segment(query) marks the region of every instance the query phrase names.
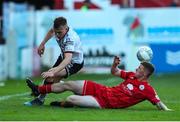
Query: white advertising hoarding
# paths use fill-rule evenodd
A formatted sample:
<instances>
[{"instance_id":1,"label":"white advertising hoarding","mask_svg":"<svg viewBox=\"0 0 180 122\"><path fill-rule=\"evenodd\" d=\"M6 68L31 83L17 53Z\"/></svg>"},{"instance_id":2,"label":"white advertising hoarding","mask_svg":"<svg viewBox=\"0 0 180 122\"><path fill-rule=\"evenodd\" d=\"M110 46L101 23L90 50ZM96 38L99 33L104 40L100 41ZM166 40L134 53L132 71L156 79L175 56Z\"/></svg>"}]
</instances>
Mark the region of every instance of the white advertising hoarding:
<instances>
[{"instance_id":1,"label":"white advertising hoarding","mask_svg":"<svg viewBox=\"0 0 180 122\"><path fill-rule=\"evenodd\" d=\"M166 8L156 9L152 9L132 9L102 10L88 11L84 12L80 11L48 11L50 10L43 11L39 11L35 12L35 16L31 15L34 19L33 25L32 23L31 31L35 33L31 38L35 35L35 43L37 47L41 42L47 32L53 24L54 19L59 16L64 16L68 21L69 26L75 29L79 35L83 44L83 48L85 55L85 65L106 66L110 66L113 60L113 55L118 55L125 54L125 64L127 70L134 70L139 63L136 57L136 52L138 47L142 45L161 44L180 44L180 8ZM53 39L48 42L48 46L57 48L57 45L55 39ZM14 22L23 20L20 14L16 15L14 12ZM53 62L55 61L58 54L60 53L59 50L53 49L54 53ZM31 44L24 42L19 45L27 44ZM19 39L23 37L16 37ZM34 32L32 29L35 27ZM29 42L30 40L26 37ZM46 60L45 56L43 59Z\"/></svg>"},{"instance_id":2,"label":"white advertising hoarding","mask_svg":"<svg viewBox=\"0 0 180 122\"><path fill-rule=\"evenodd\" d=\"M147 45L156 43L160 44L169 43L173 44L180 43L180 21L177 20L180 19L180 9L171 9L165 8L163 9L132 9L101 11L89 11L85 12L79 11L74 11L70 12L64 11L57 11L37 12L37 24L36 28L38 33L37 36L37 43L39 44L43 37L47 31L53 24L53 19L59 16L63 16L67 18L69 25L73 27L77 32L79 34L83 44L83 49L86 56L91 52L94 56L99 52L101 55L105 49L110 55L120 55L122 52L125 53L126 59L126 68L129 70L134 70L139 63L136 57L136 53L137 49L140 45ZM51 43L56 43L55 41L51 41ZM93 57L95 62L96 58L97 57ZM90 62L90 59L85 62ZM98 64L100 65L103 63L101 62ZM109 64L112 62L109 60Z\"/></svg>"},{"instance_id":3,"label":"white advertising hoarding","mask_svg":"<svg viewBox=\"0 0 180 122\"><path fill-rule=\"evenodd\" d=\"M0 66L1 64L0 73L0 84L3 84L4 82L5 79L6 81L7 75L7 49L5 45L0 45Z\"/></svg>"}]
</instances>

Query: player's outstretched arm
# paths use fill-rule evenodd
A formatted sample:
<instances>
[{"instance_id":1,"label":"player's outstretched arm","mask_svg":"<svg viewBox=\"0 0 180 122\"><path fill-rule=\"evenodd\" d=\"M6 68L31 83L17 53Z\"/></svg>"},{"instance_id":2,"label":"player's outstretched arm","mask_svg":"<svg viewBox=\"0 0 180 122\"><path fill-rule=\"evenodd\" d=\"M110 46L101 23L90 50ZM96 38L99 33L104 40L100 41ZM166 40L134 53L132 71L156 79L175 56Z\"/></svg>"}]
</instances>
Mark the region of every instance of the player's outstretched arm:
<instances>
[{"instance_id":1,"label":"player's outstretched arm","mask_svg":"<svg viewBox=\"0 0 180 122\"><path fill-rule=\"evenodd\" d=\"M157 108L160 110L168 111L172 111L172 109L169 109L164 103L160 101L161 102L156 103Z\"/></svg>"},{"instance_id":2,"label":"player's outstretched arm","mask_svg":"<svg viewBox=\"0 0 180 122\"><path fill-rule=\"evenodd\" d=\"M51 28L47 33L43 40L39 46L38 49L38 53L40 56L44 53L45 47L46 42L51 38L52 38L52 37L54 34L54 30Z\"/></svg>"},{"instance_id":3,"label":"player's outstretched arm","mask_svg":"<svg viewBox=\"0 0 180 122\"><path fill-rule=\"evenodd\" d=\"M42 42L43 43L45 44L50 38L52 38L53 35L54 37L54 31L52 27L47 33L45 37Z\"/></svg>"},{"instance_id":4,"label":"player's outstretched arm","mask_svg":"<svg viewBox=\"0 0 180 122\"><path fill-rule=\"evenodd\" d=\"M120 58L117 56L115 56L114 59L111 69L111 73L115 76L119 76L118 77L120 76L120 71L121 71L118 67L118 66L120 63Z\"/></svg>"}]
</instances>

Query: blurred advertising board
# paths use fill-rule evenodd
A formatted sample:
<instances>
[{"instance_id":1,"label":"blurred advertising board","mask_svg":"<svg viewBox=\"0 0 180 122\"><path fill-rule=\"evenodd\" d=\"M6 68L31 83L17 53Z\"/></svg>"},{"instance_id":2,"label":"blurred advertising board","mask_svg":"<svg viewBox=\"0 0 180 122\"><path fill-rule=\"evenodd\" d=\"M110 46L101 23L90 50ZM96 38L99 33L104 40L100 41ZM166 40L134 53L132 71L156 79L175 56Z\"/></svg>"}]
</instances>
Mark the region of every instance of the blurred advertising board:
<instances>
[{"instance_id":1,"label":"blurred advertising board","mask_svg":"<svg viewBox=\"0 0 180 122\"><path fill-rule=\"evenodd\" d=\"M172 8L170 9L166 8L156 9L152 9L127 9L99 10L95 10L84 12L76 10L77 11L57 10L50 10L36 11L15 12L12 14L10 14L10 20L8 21L11 29L7 30L7 33L14 32L14 38L10 40L17 40L16 44L17 48L24 49L28 47L38 46L41 42L48 30L52 27L54 19L59 16L64 16L68 21L68 26L73 27L80 37L83 45L83 49L85 58L85 67L105 67L109 68L112 64L114 55L123 56L123 64L127 70L134 70L139 64L136 55L137 50L139 46L144 45L149 45L151 46L156 44L160 45L169 44L177 45L180 44L180 21L177 19L180 18L180 8ZM53 48L53 54L52 50L48 50L41 61L45 63L50 65L54 63L60 52L58 48L54 37L47 43L47 48ZM156 65L161 66L161 62L154 62L154 60L158 60L156 56L156 52L158 55L158 50L155 50L152 46L154 53L155 57L153 59L153 63L156 63ZM16 59L15 63L17 62L21 62L22 57ZM160 67L161 69L156 71L166 72L166 70ZM48 59L51 56L48 54L52 54L51 60ZM168 46L163 48L168 49ZM21 53L19 53L14 55L17 55ZM51 63L46 62L51 61Z\"/></svg>"},{"instance_id":2,"label":"blurred advertising board","mask_svg":"<svg viewBox=\"0 0 180 122\"><path fill-rule=\"evenodd\" d=\"M0 85L3 81L4 83L4 81L7 77L7 47L4 45L0 45L0 66L1 64L0 73Z\"/></svg>"},{"instance_id":3,"label":"blurred advertising board","mask_svg":"<svg viewBox=\"0 0 180 122\"><path fill-rule=\"evenodd\" d=\"M156 73L168 73L173 72L171 73L180 72L180 44L151 44L150 46L155 53L154 52L154 57L152 61L153 65L154 64L156 68Z\"/></svg>"},{"instance_id":4,"label":"blurred advertising board","mask_svg":"<svg viewBox=\"0 0 180 122\"><path fill-rule=\"evenodd\" d=\"M139 44L146 43L156 43L160 44L169 43L174 43L172 44L180 43L180 21L177 20L180 18L180 13L179 15L180 9L172 9L162 8L160 9L146 9L136 10L131 13L133 14L126 15L125 20L124 22L127 27L127 35L128 39L135 43L141 43Z\"/></svg>"},{"instance_id":5,"label":"blurred advertising board","mask_svg":"<svg viewBox=\"0 0 180 122\"><path fill-rule=\"evenodd\" d=\"M70 12L62 11L59 14L59 11L49 11L43 12L41 11L37 12L37 36L36 44L39 44L48 29L52 26L54 17L63 16L67 18L69 25L73 27L77 32L82 40L84 53L85 53L85 65L90 67L95 66L110 66L113 60L113 55L121 55L122 52L125 55L124 60L126 67L126 69L131 70L135 69L139 63L136 57L136 52L139 46L143 45L158 44L176 44L180 43L180 22L173 18L180 18L180 9L169 9L165 8L163 9L132 9L134 10L128 9L119 11L112 10L114 11L94 11L86 12L74 11ZM56 43L55 41L50 41L52 45ZM156 51L153 52L156 53Z\"/></svg>"}]
</instances>

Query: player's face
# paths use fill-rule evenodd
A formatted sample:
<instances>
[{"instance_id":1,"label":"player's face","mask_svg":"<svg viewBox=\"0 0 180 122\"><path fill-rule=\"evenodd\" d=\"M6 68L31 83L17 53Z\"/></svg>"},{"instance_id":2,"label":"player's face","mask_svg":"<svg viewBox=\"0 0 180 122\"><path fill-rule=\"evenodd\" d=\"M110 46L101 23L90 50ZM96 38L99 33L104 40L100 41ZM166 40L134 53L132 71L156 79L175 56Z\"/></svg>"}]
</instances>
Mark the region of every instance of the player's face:
<instances>
[{"instance_id":1,"label":"player's face","mask_svg":"<svg viewBox=\"0 0 180 122\"><path fill-rule=\"evenodd\" d=\"M54 30L56 37L60 39L63 38L67 31L67 27L63 26L59 27L58 29L54 29Z\"/></svg>"},{"instance_id":2,"label":"player's face","mask_svg":"<svg viewBox=\"0 0 180 122\"><path fill-rule=\"evenodd\" d=\"M136 70L135 76L138 78L146 77L145 76L145 69L143 65L140 65Z\"/></svg>"}]
</instances>

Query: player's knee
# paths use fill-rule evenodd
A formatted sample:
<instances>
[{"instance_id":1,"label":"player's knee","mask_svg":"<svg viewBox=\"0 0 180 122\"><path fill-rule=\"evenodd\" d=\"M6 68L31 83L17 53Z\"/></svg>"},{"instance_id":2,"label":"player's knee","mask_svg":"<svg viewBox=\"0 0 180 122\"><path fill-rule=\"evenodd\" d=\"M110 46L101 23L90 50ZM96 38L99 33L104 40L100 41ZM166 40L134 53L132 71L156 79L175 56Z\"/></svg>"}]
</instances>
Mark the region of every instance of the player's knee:
<instances>
[{"instance_id":1,"label":"player's knee","mask_svg":"<svg viewBox=\"0 0 180 122\"><path fill-rule=\"evenodd\" d=\"M52 84L51 87L52 91L56 93L57 91L57 93L62 90L61 89L60 83L54 83L56 84Z\"/></svg>"},{"instance_id":2,"label":"player's knee","mask_svg":"<svg viewBox=\"0 0 180 122\"><path fill-rule=\"evenodd\" d=\"M74 81L70 81L66 82L62 83L62 84L66 90L70 90L73 91L74 86L74 84L75 86Z\"/></svg>"},{"instance_id":3,"label":"player's knee","mask_svg":"<svg viewBox=\"0 0 180 122\"><path fill-rule=\"evenodd\" d=\"M53 82L53 78L46 78L44 82L44 84L52 84Z\"/></svg>"},{"instance_id":4,"label":"player's knee","mask_svg":"<svg viewBox=\"0 0 180 122\"><path fill-rule=\"evenodd\" d=\"M72 103L77 103L78 101L78 99L76 95L69 95L71 96L67 97L66 101Z\"/></svg>"}]
</instances>

